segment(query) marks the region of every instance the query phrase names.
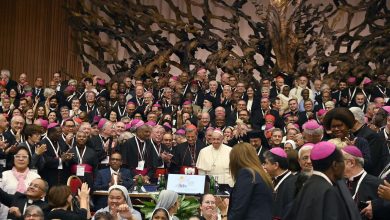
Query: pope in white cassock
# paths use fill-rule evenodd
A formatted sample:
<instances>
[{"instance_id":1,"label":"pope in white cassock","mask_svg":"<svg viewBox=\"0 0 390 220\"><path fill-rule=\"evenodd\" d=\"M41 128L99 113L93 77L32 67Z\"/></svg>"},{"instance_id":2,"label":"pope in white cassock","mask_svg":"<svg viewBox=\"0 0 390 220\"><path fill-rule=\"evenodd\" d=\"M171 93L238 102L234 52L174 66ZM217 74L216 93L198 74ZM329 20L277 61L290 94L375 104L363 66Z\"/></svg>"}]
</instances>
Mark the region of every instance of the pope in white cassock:
<instances>
[{"instance_id":1,"label":"pope in white cassock","mask_svg":"<svg viewBox=\"0 0 390 220\"><path fill-rule=\"evenodd\" d=\"M229 167L230 155L231 147L223 144L223 134L221 130L217 129L213 131L212 138L212 145L207 146L200 151L196 165L199 171L199 175L211 175L215 177L219 184L228 184L233 187L234 183L230 174Z\"/></svg>"}]
</instances>

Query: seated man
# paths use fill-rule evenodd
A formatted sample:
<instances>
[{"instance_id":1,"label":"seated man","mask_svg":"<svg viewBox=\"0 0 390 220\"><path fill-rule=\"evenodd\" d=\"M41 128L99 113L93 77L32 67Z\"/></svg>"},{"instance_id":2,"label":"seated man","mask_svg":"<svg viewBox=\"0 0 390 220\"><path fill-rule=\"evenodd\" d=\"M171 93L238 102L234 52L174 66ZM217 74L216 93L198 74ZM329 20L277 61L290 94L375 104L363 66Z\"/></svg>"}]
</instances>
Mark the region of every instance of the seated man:
<instances>
[{"instance_id":1,"label":"seated man","mask_svg":"<svg viewBox=\"0 0 390 220\"><path fill-rule=\"evenodd\" d=\"M94 190L108 190L110 186L118 184L123 186L130 190L133 184L133 179L130 170L125 168L121 168L122 162L122 155L118 152L114 152L116 153L112 153L109 159L109 163L110 167L98 171L98 173L94 182ZM98 197L95 201L95 207L98 209L103 208L107 206L107 199L103 197Z\"/></svg>"},{"instance_id":2,"label":"seated man","mask_svg":"<svg viewBox=\"0 0 390 220\"><path fill-rule=\"evenodd\" d=\"M0 202L4 205L10 207L7 219L23 219L23 213L25 213L28 206L33 205L39 206L44 212L49 212L49 207L46 201L41 200L46 196L46 194L49 188L48 183L42 179L38 178L32 181L24 194L17 192L14 194L9 194L5 192L0 188Z\"/></svg>"}]
</instances>

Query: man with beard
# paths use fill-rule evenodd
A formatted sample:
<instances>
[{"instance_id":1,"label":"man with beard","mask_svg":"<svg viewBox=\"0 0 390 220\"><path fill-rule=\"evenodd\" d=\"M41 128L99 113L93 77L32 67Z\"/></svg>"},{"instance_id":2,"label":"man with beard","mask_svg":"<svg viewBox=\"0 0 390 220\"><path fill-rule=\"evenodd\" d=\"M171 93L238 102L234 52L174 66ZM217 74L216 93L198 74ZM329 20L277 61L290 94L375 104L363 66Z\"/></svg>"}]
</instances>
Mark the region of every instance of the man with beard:
<instances>
[{"instance_id":1,"label":"man with beard","mask_svg":"<svg viewBox=\"0 0 390 220\"><path fill-rule=\"evenodd\" d=\"M136 126L136 132L135 136L129 139L124 143L119 145L118 150L121 154L123 158L124 167L129 168L131 172L135 179L140 175L145 183L150 183L150 180L154 177L155 169L158 165L157 163L158 159L155 155L153 147L148 140L150 138L151 130L150 126L145 124L140 121Z\"/></svg>"},{"instance_id":2,"label":"man with beard","mask_svg":"<svg viewBox=\"0 0 390 220\"><path fill-rule=\"evenodd\" d=\"M345 183L340 181L343 178L345 165L343 155L340 150L337 149L335 145L329 142L320 142L313 146L310 157L312 162L314 171L312 176L308 179L287 213L283 219L296 220L294 219L307 220L315 219L318 220L336 219L345 220L351 219L356 220L361 219L360 214L349 193Z\"/></svg>"},{"instance_id":3,"label":"man with beard","mask_svg":"<svg viewBox=\"0 0 390 220\"><path fill-rule=\"evenodd\" d=\"M45 163L44 164L43 169L39 171L39 173L43 179L44 179L48 182L49 186L52 186L61 184L65 184L69 175L69 168L66 162L72 159L73 155L67 151L70 149L62 147L58 142L61 137L61 129L56 122L48 125L48 132L46 137L42 139L41 144L45 144L47 146L47 150L43 155Z\"/></svg>"}]
</instances>

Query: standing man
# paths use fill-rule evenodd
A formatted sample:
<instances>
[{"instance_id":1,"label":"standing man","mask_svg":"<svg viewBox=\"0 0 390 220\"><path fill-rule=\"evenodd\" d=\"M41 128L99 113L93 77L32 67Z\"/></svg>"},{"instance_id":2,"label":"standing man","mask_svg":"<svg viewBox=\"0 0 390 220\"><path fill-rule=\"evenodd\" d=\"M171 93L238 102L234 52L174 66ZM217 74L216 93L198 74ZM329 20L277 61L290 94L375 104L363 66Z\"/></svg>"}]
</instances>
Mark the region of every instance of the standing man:
<instances>
[{"instance_id":1,"label":"standing man","mask_svg":"<svg viewBox=\"0 0 390 220\"><path fill-rule=\"evenodd\" d=\"M310 220L314 219L319 220L326 220L330 219L347 220L351 219L356 220L361 219L360 214L349 193L345 192L346 184L337 182L343 178L345 166L342 152L337 149L335 145L329 142L318 142L312 149L310 157L314 168L313 175L306 182L304 186L299 193L288 213L283 217L286 219L293 220L297 219L302 220Z\"/></svg>"}]
</instances>

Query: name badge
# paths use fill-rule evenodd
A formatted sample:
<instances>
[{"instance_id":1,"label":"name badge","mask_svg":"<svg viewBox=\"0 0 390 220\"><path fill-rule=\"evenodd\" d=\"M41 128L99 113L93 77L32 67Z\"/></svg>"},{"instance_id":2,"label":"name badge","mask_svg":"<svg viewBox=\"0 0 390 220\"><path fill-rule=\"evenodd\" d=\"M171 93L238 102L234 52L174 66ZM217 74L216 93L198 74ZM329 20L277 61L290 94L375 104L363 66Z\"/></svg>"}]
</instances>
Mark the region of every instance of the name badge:
<instances>
[{"instance_id":1,"label":"name badge","mask_svg":"<svg viewBox=\"0 0 390 220\"><path fill-rule=\"evenodd\" d=\"M59 160L59 162L58 169L61 170L63 169L62 160Z\"/></svg>"},{"instance_id":2,"label":"name badge","mask_svg":"<svg viewBox=\"0 0 390 220\"><path fill-rule=\"evenodd\" d=\"M144 170L145 161L141 160L142 161L138 161L138 165L136 169L137 170L141 170L139 171Z\"/></svg>"},{"instance_id":3,"label":"name badge","mask_svg":"<svg viewBox=\"0 0 390 220\"><path fill-rule=\"evenodd\" d=\"M1 159L0 161L0 165L4 167L6 166L6 159Z\"/></svg>"},{"instance_id":4,"label":"name badge","mask_svg":"<svg viewBox=\"0 0 390 220\"><path fill-rule=\"evenodd\" d=\"M85 167L82 165L77 165L76 175L79 176L84 176L85 174Z\"/></svg>"}]
</instances>

